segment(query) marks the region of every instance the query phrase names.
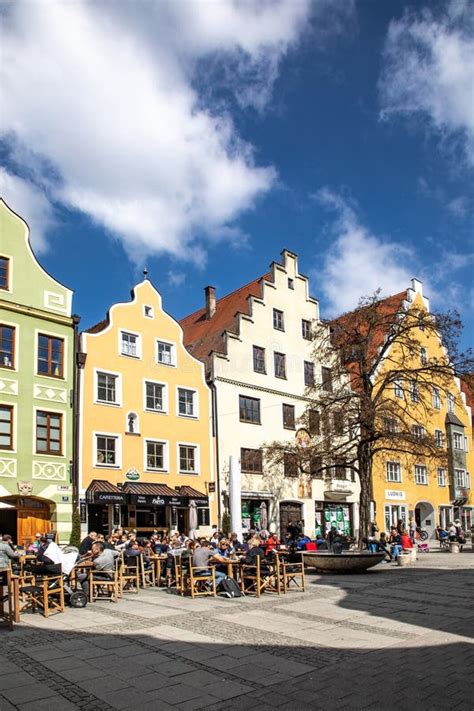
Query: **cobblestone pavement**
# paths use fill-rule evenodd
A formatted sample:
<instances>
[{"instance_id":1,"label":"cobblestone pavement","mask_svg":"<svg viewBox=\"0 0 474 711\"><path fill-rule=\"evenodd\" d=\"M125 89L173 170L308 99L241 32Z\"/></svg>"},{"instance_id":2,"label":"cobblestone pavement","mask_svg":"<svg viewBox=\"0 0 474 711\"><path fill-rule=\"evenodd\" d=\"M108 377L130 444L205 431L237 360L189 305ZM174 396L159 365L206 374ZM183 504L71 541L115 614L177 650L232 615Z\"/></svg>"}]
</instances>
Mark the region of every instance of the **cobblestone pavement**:
<instances>
[{"instance_id":1,"label":"cobblestone pavement","mask_svg":"<svg viewBox=\"0 0 474 711\"><path fill-rule=\"evenodd\" d=\"M326 711L352 709L474 710L474 551L468 550L459 555L435 552L421 556L415 566L404 568L382 564L362 575L307 575L307 591L234 600L205 598L194 600L182 598L161 589L150 589L126 596L120 603L98 602L82 610L73 609L46 619L39 615L24 615L14 632L0 631L0 710L101 711L120 709L148 710L239 709L322 709Z\"/></svg>"}]
</instances>

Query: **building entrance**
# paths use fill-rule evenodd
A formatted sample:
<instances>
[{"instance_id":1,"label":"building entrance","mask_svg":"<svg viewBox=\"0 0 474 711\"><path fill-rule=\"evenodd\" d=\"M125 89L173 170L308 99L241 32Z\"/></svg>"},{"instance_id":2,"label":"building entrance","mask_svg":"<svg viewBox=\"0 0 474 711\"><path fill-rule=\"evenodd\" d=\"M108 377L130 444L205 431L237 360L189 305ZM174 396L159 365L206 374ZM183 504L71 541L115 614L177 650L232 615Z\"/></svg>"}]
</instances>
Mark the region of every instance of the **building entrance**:
<instances>
[{"instance_id":1,"label":"building entrance","mask_svg":"<svg viewBox=\"0 0 474 711\"><path fill-rule=\"evenodd\" d=\"M52 530L51 517L51 509L50 504L46 501L29 497L7 497L1 500L14 508L0 509L0 530L4 533L9 533L18 545L26 547L35 540L35 533L48 533Z\"/></svg>"}]
</instances>

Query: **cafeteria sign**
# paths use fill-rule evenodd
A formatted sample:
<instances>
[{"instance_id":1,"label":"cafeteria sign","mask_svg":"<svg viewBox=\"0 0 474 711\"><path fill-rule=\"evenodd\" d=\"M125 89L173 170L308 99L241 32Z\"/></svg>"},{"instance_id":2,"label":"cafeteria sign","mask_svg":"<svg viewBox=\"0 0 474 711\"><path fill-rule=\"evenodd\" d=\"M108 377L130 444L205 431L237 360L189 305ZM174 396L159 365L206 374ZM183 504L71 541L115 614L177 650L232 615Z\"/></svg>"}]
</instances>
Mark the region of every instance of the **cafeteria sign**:
<instances>
[{"instance_id":1,"label":"cafeteria sign","mask_svg":"<svg viewBox=\"0 0 474 711\"><path fill-rule=\"evenodd\" d=\"M140 479L140 475L138 471L134 468L130 468L126 473L126 477L127 479L132 481L136 481Z\"/></svg>"}]
</instances>

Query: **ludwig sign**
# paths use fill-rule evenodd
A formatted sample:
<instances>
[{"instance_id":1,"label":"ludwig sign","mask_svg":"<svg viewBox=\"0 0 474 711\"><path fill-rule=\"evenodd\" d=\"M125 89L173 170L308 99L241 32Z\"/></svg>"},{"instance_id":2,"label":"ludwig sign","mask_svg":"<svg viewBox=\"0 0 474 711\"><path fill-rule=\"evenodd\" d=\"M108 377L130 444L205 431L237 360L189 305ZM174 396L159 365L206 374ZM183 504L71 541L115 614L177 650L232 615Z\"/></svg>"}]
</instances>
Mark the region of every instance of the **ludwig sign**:
<instances>
[{"instance_id":1,"label":"ludwig sign","mask_svg":"<svg viewBox=\"0 0 474 711\"><path fill-rule=\"evenodd\" d=\"M385 490L385 499L388 500L405 500L406 496L404 491L396 490Z\"/></svg>"}]
</instances>

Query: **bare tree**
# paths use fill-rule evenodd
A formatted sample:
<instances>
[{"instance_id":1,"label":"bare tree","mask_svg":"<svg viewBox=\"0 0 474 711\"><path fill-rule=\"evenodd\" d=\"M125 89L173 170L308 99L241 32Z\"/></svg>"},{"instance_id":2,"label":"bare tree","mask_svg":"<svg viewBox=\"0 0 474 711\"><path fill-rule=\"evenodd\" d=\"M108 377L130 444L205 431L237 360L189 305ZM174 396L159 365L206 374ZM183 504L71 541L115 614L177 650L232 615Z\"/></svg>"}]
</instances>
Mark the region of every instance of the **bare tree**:
<instances>
[{"instance_id":1,"label":"bare tree","mask_svg":"<svg viewBox=\"0 0 474 711\"><path fill-rule=\"evenodd\" d=\"M437 405L437 398L455 397L453 378L471 372L474 367L473 350L461 353L458 346L462 325L457 313L434 314L405 300L404 293L383 300L378 292L371 297L362 299L357 310L345 314L333 321L314 325L314 364L322 367L322 377L307 388L308 404L300 423L304 433L293 442L273 442L264 447L267 464L283 466L288 476L345 478L348 470L360 483L360 506L359 545L369 534L374 458L379 452L413 455L444 461L447 455L446 449L428 428Z\"/></svg>"}]
</instances>

